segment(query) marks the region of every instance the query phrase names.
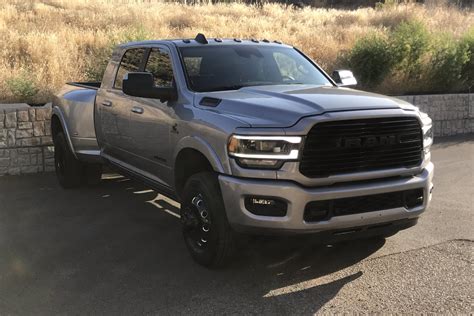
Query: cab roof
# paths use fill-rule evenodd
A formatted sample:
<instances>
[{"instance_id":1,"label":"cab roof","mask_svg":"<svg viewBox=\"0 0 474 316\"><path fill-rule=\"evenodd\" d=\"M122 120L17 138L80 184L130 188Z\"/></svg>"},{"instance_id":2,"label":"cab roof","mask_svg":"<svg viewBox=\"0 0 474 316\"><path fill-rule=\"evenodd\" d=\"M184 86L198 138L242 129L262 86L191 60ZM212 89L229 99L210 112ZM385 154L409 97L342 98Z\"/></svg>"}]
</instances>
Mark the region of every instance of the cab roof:
<instances>
[{"instance_id":1,"label":"cab roof","mask_svg":"<svg viewBox=\"0 0 474 316\"><path fill-rule=\"evenodd\" d=\"M154 40L131 42L125 43L118 46L118 47L123 48L127 48L132 46L161 44L166 43L172 43L178 47L189 47L206 46L237 45L242 44L248 45L283 46L291 48L293 46L286 45L279 41L272 41L265 39L260 40L256 39L222 38L211 38L207 39L203 34L199 33L194 39L187 38L181 39L172 39Z\"/></svg>"}]
</instances>

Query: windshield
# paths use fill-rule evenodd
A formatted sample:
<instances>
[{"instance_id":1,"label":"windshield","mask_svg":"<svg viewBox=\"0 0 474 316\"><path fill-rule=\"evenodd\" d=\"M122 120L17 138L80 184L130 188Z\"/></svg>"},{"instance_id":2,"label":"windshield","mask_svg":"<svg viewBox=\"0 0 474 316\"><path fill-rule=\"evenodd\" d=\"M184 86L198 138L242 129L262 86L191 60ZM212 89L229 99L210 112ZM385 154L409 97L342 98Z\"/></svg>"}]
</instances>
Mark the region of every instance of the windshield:
<instances>
[{"instance_id":1,"label":"windshield","mask_svg":"<svg viewBox=\"0 0 474 316\"><path fill-rule=\"evenodd\" d=\"M224 45L216 46L181 47L180 51L184 62L185 72L192 91L203 92L239 89L243 87L265 85L307 84L320 85L332 85L328 79L309 61L295 49L284 47L248 45Z\"/></svg>"}]
</instances>

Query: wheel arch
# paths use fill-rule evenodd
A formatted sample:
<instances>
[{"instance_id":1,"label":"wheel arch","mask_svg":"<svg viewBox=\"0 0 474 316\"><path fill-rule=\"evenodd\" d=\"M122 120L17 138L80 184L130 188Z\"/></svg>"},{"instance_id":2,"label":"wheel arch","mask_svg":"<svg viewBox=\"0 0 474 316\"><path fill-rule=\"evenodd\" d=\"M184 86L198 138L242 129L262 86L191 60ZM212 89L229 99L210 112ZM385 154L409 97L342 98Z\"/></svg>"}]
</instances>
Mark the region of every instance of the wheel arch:
<instances>
[{"instance_id":1,"label":"wheel arch","mask_svg":"<svg viewBox=\"0 0 474 316\"><path fill-rule=\"evenodd\" d=\"M64 134L69 147L75 158L77 159L77 156L70 136L69 131L62 112L59 107L55 106L54 106L52 110L51 123L51 133L54 141L55 137L59 132L63 132Z\"/></svg>"},{"instance_id":2,"label":"wheel arch","mask_svg":"<svg viewBox=\"0 0 474 316\"><path fill-rule=\"evenodd\" d=\"M204 171L213 171L219 173L225 173L223 166L217 155L210 145L200 138L194 137L187 137L181 141L177 147L174 157L174 185L176 193L180 197L187 179L194 174Z\"/></svg>"}]
</instances>

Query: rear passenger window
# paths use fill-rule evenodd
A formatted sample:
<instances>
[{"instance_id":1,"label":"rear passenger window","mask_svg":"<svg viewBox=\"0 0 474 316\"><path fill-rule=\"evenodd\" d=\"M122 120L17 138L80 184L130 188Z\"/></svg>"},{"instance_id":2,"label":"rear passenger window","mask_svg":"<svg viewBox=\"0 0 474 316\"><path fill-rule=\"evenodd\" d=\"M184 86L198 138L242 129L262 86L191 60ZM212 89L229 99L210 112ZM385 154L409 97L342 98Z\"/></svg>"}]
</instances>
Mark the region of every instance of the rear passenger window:
<instances>
[{"instance_id":1,"label":"rear passenger window","mask_svg":"<svg viewBox=\"0 0 474 316\"><path fill-rule=\"evenodd\" d=\"M121 90L124 76L129 72L135 72L139 71L140 65L146 48L137 48L133 49L127 50L123 56L115 79L114 88Z\"/></svg>"},{"instance_id":2,"label":"rear passenger window","mask_svg":"<svg viewBox=\"0 0 474 316\"><path fill-rule=\"evenodd\" d=\"M155 86L158 87L173 87L173 74L171 60L169 53L163 49L153 48L150 53L145 69L145 71L153 74Z\"/></svg>"}]
</instances>

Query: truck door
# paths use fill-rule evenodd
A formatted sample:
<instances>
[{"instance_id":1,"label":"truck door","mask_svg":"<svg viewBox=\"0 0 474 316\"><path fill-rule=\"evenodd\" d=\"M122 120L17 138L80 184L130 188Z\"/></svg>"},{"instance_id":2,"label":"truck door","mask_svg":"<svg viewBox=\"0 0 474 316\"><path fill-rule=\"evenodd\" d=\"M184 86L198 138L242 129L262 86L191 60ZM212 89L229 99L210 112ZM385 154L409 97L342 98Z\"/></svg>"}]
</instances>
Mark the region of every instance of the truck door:
<instances>
[{"instance_id":1,"label":"truck door","mask_svg":"<svg viewBox=\"0 0 474 316\"><path fill-rule=\"evenodd\" d=\"M175 114L174 109L168 101L162 102L158 99L136 98L130 109L130 130L133 152L135 156L133 165L138 168L146 172L151 174L164 184L170 185L172 174L170 164L172 152L170 148L170 131L175 120ZM161 46L152 48L148 52L148 56L144 70L153 74L155 86L160 87L170 87L175 84L170 53L167 47Z\"/></svg>"},{"instance_id":2,"label":"truck door","mask_svg":"<svg viewBox=\"0 0 474 316\"><path fill-rule=\"evenodd\" d=\"M130 151L131 141L129 128L130 108L135 98L125 95L122 91L122 81L126 73L139 71L143 69L143 64L146 48L131 48L125 52L120 62L113 85L110 88L100 89L96 99L100 119L100 134L101 148L107 156L126 162L131 159Z\"/></svg>"}]
</instances>

